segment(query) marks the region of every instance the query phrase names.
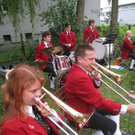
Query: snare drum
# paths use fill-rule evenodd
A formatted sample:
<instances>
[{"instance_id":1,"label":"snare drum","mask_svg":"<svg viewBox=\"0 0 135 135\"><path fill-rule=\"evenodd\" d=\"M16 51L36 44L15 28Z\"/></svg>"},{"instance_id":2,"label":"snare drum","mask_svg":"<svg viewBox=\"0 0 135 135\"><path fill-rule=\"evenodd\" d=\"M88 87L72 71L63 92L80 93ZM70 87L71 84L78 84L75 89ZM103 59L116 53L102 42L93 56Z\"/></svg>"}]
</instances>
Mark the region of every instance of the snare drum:
<instances>
[{"instance_id":1,"label":"snare drum","mask_svg":"<svg viewBox=\"0 0 135 135\"><path fill-rule=\"evenodd\" d=\"M63 55L63 56L54 57L53 60L53 65L55 72L59 73L65 71L69 70L71 68L68 57Z\"/></svg>"},{"instance_id":2,"label":"snare drum","mask_svg":"<svg viewBox=\"0 0 135 135\"><path fill-rule=\"evenodd\" d=\"M64 72L66 73L63 73L59 76L57 84L58 86L58 90L60 88L64 85L65 85L67 78L69 72Z\"/></svg>"}]
</instances>

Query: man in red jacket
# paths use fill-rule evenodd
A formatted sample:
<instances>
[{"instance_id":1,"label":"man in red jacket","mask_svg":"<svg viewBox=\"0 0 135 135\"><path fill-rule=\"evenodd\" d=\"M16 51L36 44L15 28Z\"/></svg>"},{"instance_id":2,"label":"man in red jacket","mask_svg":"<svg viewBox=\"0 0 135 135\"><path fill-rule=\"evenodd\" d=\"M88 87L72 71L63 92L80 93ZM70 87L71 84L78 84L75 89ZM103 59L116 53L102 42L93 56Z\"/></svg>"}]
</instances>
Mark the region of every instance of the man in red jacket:
<instances>
[{"instance_id":1,"label":"man in red jacket","mask_svg":"<svg viewBox=\"0 0 135 135\"><path fill-rule=\"evenodd\" d=\"M65 55L69 56L70 55L70 51L74 51L75 49L76 42L76 38L75 33L71 31L71 24L70 23L66 23L65 26L65 31L61 32L60 37L60 43L63 48L64 52L63 55Z\"/></svg>"},{"instance_id":2,"label":"man in red jacket","mask_svg":"<svg viewBox=\"0 0 135 135\"><path fill-rule=\"evenodd\" d=\"M90 119L86 124L87 127L93 128L98 130L94 135L122 135L132 135L132 133L121 133L119 127L119 114L131 113L135 113L135 104L123 105L119 104L119 103L108 100L102 97L102 96L101 92L100 94L97 88L101 86L101 82L99 79L101 78L100 74L96 71L94 73L94 79L92 79L88 72L92 72L92 68L91 66L95 64L95 51L93 47L88 45L81 45L76 48L74 55L75 59L75 63L71 68L66 80L65 87L65 97L67 105L71 106L73 108L79 112L86 114L91 113L93 110L94 112ZM65 114L65 118L66 116L70 121L74 120L67 114ZM110 115L110 119L104 116L106 115Z\"/></svg>"},{"instance_id":3,"label":"man in red jacket","mask_svg":"<svg viewBox=\"0 0 135 135\"><path fill-rule=\"evenodd\" d=\"M126 32L126 37L123 42L122 52L121 56L123 60L124 59L132 58L131 65L130 66L130 70L134 70L135 72L135 69L133 67L135 63L135 54L130 51L135 50L135 45L132 44L134 43L132 43L130 38L133 36L132 33L132 31L128 30Z\"/></svg>"},{"instance_id":4,"label":"man in red jacket","mask_svg":"<svg viewBox=\"0 0 135 135\"><path fill-rule=\"evenodd\" d=\"M90 37L90 39L88 43L90 46L92 42L95 38L100 38L99 34L98 34L97 30L94 26L95 24L95 20L94 19L90 19L89 22L89 26L85 29L84 34L84 42L86 43L88 37Z\"/></svg>"},{"instance_id":5,"label":"man in red jacket","mask_svg":"<svg viewBox=\"0 0 135 135\"><path fill-rule=\"evenodd\" d=\"M42 61L47 62L49 62L49 64L41 66L38 67L45 72L49 72L50 74L49 73L50 82L50 86L52 91L54 92L56 91L54 86L54 82L55 80L56 74L53 67L52 60L52 55L55 56L57 55L55 54L45 54L41 53L42 50L46 48L53 47L53 44L51 42L51 33L48 31L46 31L42 33L42 36L43 42L37 46L36 50L35 59L37 61L44 62Z\"/></svg>"}]
</instances>

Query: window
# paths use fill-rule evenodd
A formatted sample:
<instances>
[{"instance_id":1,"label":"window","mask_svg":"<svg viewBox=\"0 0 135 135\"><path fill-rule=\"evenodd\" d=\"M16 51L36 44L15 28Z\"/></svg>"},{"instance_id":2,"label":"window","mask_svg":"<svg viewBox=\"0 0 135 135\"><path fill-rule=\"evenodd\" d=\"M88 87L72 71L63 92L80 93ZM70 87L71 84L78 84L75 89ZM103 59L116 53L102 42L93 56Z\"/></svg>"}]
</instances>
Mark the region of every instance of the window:
<instances>
[{"instance_id":1,"label":"window","mask_svg":"<svg viewBox=\"0 0 135 135\"><path fill-rule=\"evenodd\" d=\"M128 10L129 6L123 6L123 10Z\"/></svg>"},{"instance_id":2,"label":"window","mask_svg":"<svg viewBox=\"0 0 135 135\"><path fill-rule=\"evenodd\" d=\"M131 7L131 9L135 9L135 4L132 4Z\"/></svg>"},{"instance_id":3,"label":"window","mask_svg":"<svg viewBox=\"0 0 135 135\"><path fill-rule=\"evenodd\" d=\"M26 40L27 39L32 39L32 33L25 33Z\"/></svg>"},{"instance_id":4,"label":"window","mask_svg":"<svg viewBox=\"0 0 135 135\"><path fill-rule=\"evenodd\" d=\"M11 36L9 35L3 35L4 41L6 42L7 41L11 41Z\"/></svg>"},{"instance_id":5,"label":"window","mask_svg":"<svg viewBox=\"0 0 135 135\"><path fill-rule=\"evenodd\" d=\"M119 6L118 11L121 11L122 8L120 7Z\"/></svg>"}]
</instances>

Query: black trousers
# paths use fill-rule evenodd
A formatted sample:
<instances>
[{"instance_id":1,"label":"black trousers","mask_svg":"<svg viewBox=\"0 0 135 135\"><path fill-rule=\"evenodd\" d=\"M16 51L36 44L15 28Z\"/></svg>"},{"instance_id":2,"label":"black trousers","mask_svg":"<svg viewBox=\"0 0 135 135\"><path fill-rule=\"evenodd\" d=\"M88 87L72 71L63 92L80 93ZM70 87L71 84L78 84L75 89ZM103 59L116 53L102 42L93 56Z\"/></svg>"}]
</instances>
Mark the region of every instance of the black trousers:
<instances>
[{"instance_id":1,"label":"black trousers","mask_svg":"<svg viewBox=\"0 0 135 135\"><path fill-rule=\"evenodd\" d=\"M62 55L70 56L68 55L70 55L70 51L68 50L64 50L64 53Z\"/></svg>"},{"instance_id":2,"label":"black trousers","mask_svg":"<svg viewBox=\"0 0 135 135\"><path fill-rule=\"evenodd\" d=\"M113 135L115 133L116 129L116 123L112 120L104 116L107 115L114 115L103 110L95 109L95 111L93 115L91 117L88 124L88 127L95 129L100 130L105 134L103 135Z\"/></svg>"},{"instance_id":3,"label":"black trousers","mask_svg":"<svg viewBox=\"0 0 135 135\"><path fill-rule=\"evenodd\" d=\"M56 74L53 67L52 63L48 64L47 64L46 68L42 71L47 72L51 73L50 74L49 76L56 77Z\"/></svg>"},{"instance_id":4,"label":"black trousers","mask_svg":"<svg viewBox=\"0 0 135 135\"><path fill-rule=\"evenodd\" d=\"M130 53L129 56L130 58L135 59L135 53Z\"/></svg>"}]
</instances>

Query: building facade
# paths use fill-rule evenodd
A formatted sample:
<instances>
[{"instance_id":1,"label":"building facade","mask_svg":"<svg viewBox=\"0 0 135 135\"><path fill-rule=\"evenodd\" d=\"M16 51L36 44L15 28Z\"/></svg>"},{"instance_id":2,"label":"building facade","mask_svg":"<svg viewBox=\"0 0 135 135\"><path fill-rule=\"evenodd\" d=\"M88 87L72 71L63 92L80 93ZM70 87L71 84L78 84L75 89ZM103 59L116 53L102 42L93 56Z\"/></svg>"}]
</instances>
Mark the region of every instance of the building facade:
<instances>
[{"instance_id":1,"label":"building facade","mask_svg":"<svg viewBox=\"0 0 135 135\"><path fill-rule=\"evenodd\" d=\"M43 31L47 31L48 30L48 26L46 25L42 26L41 27L42 23L39 18L39 16L36 16L37 20L35 23L35 27L34 32L33 32L31 24L29 18L29 16L27 16L27 18L24 22L25 25L22 28L21 32L18 32L17 37L17 39L15 36L14 29L12 25L9 21L8 17L5 17L4 21L5 25L0 27L0 50L9 49L15 47L16 45L17 44L21 42L20 33L22 33L23 39L25 42L28 39L32 39L33 41L37 41L36 45L37 43L38 45L41 41L41 34L39 34ZM85 6L84 15L88 17L88 21L91 18L95 19L96 23L96 25L100 25L100 18L95 11L101 12L100 11L100 0L85 0ZM46 3L51 3L51 0L41 0L41 8L43 11L45 7L46 11L47 9L48 4ZM38 15L41 11L40 12L37 8L36 10L36 11ZM10 47L9 45L10 43ZM6 47L7 45L7 49Z\"/></svg>"},{"instance_id":2,"label":"building facade","mask_svg":"<svg viewBox=\"0 0 135 135\"><path fill-rule=\"evenodd\" d=\"M126 24L135 25L135 0L119 0L118 7L118 21L119 23L124 25ZM103 25L106 21L106 23L110 23L110 16L112 4L112 0L102 0L100 1L101 3L100 10L101 12L100 21Z\"/></svg>"}]
</instances>

